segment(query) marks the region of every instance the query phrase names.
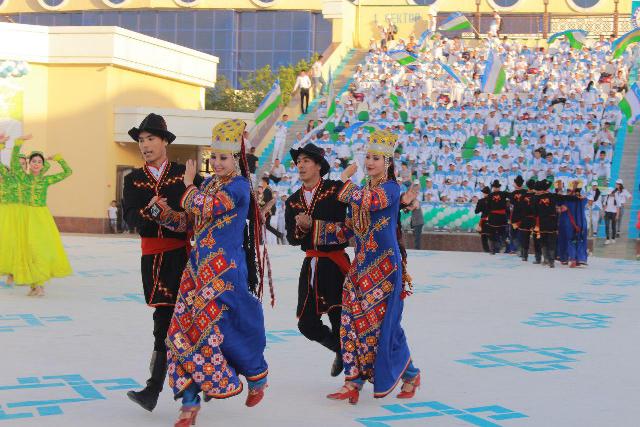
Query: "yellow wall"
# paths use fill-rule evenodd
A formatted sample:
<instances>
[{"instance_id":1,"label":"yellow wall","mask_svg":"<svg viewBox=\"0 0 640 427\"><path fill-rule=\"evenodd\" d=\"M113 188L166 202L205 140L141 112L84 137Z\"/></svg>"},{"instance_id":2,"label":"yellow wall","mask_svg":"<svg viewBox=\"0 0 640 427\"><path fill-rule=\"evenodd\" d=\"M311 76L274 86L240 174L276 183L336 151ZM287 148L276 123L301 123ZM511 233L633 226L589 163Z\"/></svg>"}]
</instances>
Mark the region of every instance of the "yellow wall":
<instances>
[{"instance_id":1,"label":"yellow wall","mask_svg":"<svg viewBox=\"0 0 640 427\"><path fill-rule=\"evenodd\" d=\"M268 10L272 9L301 10L313 10L320 11L322 8L322 0L307 0L303 1L295 0L277 0L277 4L273 7L262 7L258 5L250 0L227 0L223 2L219 0L201 0L197 6L189 7L180 6L172 0L131 0L120 7L116 9L110 7L106 5L100 0L69 0L67 4L56 10L65 11L94 10L118 10L147 8L180 9L260 9ZM42 8L36 0L9 0L9 4L5 7L0 9L2 13L30 12L34 11L41 12L47 10Z\"/></svg>"},{"instance_id":2,"label":"yellow wall","mask_svg":"<svg viewBox=\"0 0 640 427\"><path fill-rule=\"evenodd\" d=\"M63 11L102 10L119 10L149 8L178 9L234 9L257 10L305 10L322 11L323 0L276 0L271 7L262 7L250 0L227 0L223 2L219 0L201 0L198 5L191 7L180 6L172 0L131 0L120 7L114 9L106 5L100 0L68 0L67 4L56 10ZM34 12L47 11L40 6L37 0L8 0L8 4L0 8L1 13ZM439 11L445 12L456 11L471 12L476 10L475 0L440 0L435 4ZM543 0L521 0L514 11L524 13L541 12L543 8ZM406 0L361 0L362 8L374 5L383 6L406 6L418 9L422 6L408 6ZM570 8L566 0L549 0L549 9L550 13L559 13L574 14L578 12ZM614 8L614 0L602 0L597 6L589 10L589 14L612 13ZM619 9L621 13L631 13L631 0L620 0ZM492 8L488 0L481 0L481 12L490 12Z\"/></svg>"},{"instance_id":3,"label":"yellow wall","mask_svg":"<svg viewBox=\"0 0 640 427\"><path fill-rule=\"evenodd\" d=\"M25 133L33 134L34 139L26 145L25 150L40 149L49 154L61 153L75 172L70 178L51 187L48 202L54 216L94 218L103 218L108 204L115 197L116 165L138 166L142 164L136 143L121 145L113 142L114 122L114 107L119 106L152 106L163 108L200 109L200 87L111 66L89 65L51 65L47 66L30 64L30 72L24 79L24 117ZM170 150L182 159L195 156L195 148L179 148Z\"/></svg>"}]
</instances>

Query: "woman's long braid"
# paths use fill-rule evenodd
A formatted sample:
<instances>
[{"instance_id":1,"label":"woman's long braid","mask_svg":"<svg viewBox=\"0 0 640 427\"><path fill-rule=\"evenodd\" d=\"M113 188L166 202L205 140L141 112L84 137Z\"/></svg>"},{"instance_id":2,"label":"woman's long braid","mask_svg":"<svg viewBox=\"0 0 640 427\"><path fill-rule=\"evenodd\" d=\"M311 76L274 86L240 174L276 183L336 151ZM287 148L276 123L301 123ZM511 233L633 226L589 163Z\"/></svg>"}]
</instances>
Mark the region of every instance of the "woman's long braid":
<instances>
[{"instance_id":1,"label":"woman's long braid","mask_svg":"<svg viewBox=\"0 0 640 427\"><path fill-rule=\"evenodd\" d=\"M263 226L259 206L253 188L245 153L245 140L243 136L241 144L240 159L240 167L242 175L249 180L250 192L249 225L245 233L245 249L247 252L247 258L249 277L249 288L252 293L262 300L264 284L264 273L267 272L272 308L275 304L275 296L272 279L270 259L265 245L263 253L261 254L261 247L263 240Z\"/></svg>"},{"instance_id":2,"label":"woman's long braid","mask_svg":"<svg viewBox=\"0 0 640 427\"><path fill-rule=\"evenodd\" d=\"M407 270L407 254L403 238L400 215L398 215L398 219L396 227L396 234L402 261L402 277L403 289L400 297L403 299L412 294L412 279ZM395 169L393 159L389 159L387 179L396 182Z\"/></svg>"}]
</instances>

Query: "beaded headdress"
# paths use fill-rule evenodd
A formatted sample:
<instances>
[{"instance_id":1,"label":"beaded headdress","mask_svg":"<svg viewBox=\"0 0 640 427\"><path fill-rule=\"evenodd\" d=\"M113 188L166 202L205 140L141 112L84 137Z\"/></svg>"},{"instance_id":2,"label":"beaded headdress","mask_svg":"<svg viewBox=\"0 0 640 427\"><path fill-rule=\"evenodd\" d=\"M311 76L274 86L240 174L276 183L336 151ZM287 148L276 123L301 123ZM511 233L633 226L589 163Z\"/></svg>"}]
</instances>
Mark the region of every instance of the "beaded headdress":
<instances>
[{"instance_id":1,"label":"beaded headdress","mask_svg":"<svg viewBox=\"0 0 640 427\"><path fill-rule=\"evenodd\" d=\"M371 153L381 155L387 157L392 157L394 153L396 144L398 137L396 134L389 130L383 129L385 130L375 130L370 136L367 151Z\"/></svg>"},{"instance_id":2,"label":"beaded headdress","mask_svg":"<svg viewBox=\"0 0 640 427\"><path fill-rule=\"evenodd\" d=\"M239 153L242 148L242 143L244 131L246 126L245 122L239 119L230 119L217 124L212 130L212 141L211 148L212 152L234 154Z\"/></svg>"}]
</instances>

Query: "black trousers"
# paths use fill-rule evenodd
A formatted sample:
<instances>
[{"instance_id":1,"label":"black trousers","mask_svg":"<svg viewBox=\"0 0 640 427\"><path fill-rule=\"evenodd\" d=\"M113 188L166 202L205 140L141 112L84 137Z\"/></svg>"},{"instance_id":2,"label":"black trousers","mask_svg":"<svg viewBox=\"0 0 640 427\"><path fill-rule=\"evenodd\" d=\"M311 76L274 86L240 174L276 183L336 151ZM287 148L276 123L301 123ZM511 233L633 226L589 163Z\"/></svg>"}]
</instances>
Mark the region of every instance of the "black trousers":
<instances>
[{"instance_id":1,"label":"black trousers","mask_svg":"<svg viewBox=\"0 0 640 427\"><path fill-rule=\"evenodd\" d=\"M421 245L422 235L423 225L413 226L412 228L414 236L414 249L421 249Z\"/></svg>"},{"instance_id":2,"label":"black trousers","mask_svg":"<svg viewBox=\"0 0 640 427\"><path fill-rule=\"evenodd\" d=\"M501 249L504 239L506 230L504 226L499 226L490 228L491 234L490 233L491 247L491 253L499 253Z\"/></svg>"},{"instance_id":3,"label":"black trousers","mask_svg":"<svg viewBox=\"0 0 640 427\"><path fill-rule=\"evenodd\" d=\"M520 246L521 254L522 258L526 260L528 256L530 244L531 231L525 230L519 230L517 231L518 235L518 238Z\"/></svg>"},{"instance_id":4,"label":"black trousers","mask_svg":"<svg viewBox=\"0 0 640 427\"><path fill-rule=\"evenodd\" d=\"M303 114L307 114L309 101L309 94L310 90L308 89L302 88L300 89L301 103L301 111Z\"/></svg>"},{"instance_id":5,"label":"black trousers","mask_svg":"<svg viewBox=\"0 0 640 427\"><path fill-rule=\"evenodd\" d=\"M616 238L616 213L612 212L605 212L605 224L606 238L607 240Z\"/></svg>"},{"instance_id":6,"label":"black trousers","mask_svg":"<svg viewBox=\"0 0 640 427\"><path fill-rule=\"evenodd\" d=\"M335 352L340 351L340 340L339 336L341 321L341 307L332 308L327 314L331 325L331 328L324 324L322 320L321 315L316 313L316 307L315 298L311 298L305 306L298 321L298 329L307 339L318 342L329 349Z\"/></svg>"},{"instance_id":7,"label":"black trousers","mask_svg":"<svg viewBox=\"0 0 640 427\"><path fill-rule=\"evenodd\" d=\"M550 265L554 265L556 255L557 239L557 233L541 233L541 239L542 251L544 254L545 259Z\"/></svg>"},{"instance_id":8,"label":"black trousers","mask_svg":"<svg viewBox=\"0 0 640 427\"><path fill-rule=\"evenodd\" d=\"M166 348L165 341L172 317L174 309L174 306L163 306L159 307L156 307L153 314L153 319L154 325L153 329L154 341L154 351L166 352Z\"/></svg>"},{"instance_id":9,"label":"black trousers","mask_svg":"<svg viewBox=\"0 0 640 427\"><path fill-rule=\"evenodd\" d=\"M489 235L485 233L480 234L482 247L484 252L490 252L489 239Z\"/></svg>"},{"instance_id":10,"label":"black trousers","mask_svg":"<svg viewBox=\"0 0 640 427\"><path fill-rule=\"evenodd\" d=\"M299 280L298 305L296 310L298 318L298 329L307 339L318 342L327 348L335 352L340 351L340 344L341 308L343 285L345 277L337 265L327 258L318 258L316 266L317 281L310 286L309 281L311 274L311 258L305 258ZM327 314L331 327L324 324L322 318L324 311Z\"/></svg>"},{"instance_id":11,"label":"black trousers","mask_svg":"<svg viewBox=\"0 0 640 427\"><path fill-rule=\"evenodd\" d=\"M542 259L542 239L540 238L534 237L534 249L535 257L536 261L540 262Z\"/></svg>"},{"instance_id":12,"label":"black trousers","mask_svg":"<svg viewBox=\"0 0 640 427\"><path fill-rule=\"evenodd\" d=\"M270 224L271 215L267 215L265 218L265 228L273 234L279 239L282 237L282 233L281 233L275 228Z\"/></svg>"}]
</instances>

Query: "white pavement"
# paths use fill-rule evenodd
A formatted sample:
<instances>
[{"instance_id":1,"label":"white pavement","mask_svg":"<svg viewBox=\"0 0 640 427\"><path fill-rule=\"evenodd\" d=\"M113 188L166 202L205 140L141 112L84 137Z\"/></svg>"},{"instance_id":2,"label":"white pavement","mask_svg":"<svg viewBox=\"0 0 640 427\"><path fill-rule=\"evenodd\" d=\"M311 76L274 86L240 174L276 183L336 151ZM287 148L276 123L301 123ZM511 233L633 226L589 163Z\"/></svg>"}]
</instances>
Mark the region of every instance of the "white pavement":
<instances>
[{"instance_id":1,"label":"white pavement","mask_svg":"<svg viewBox=\"0 0 640 427\"><path fill-rule=\"evenodd\" d=\"M357 406L327 400L324 395L337 389L341 381L328 376L332 355L297 333L295 311L298 271L303 255L296 247L270 247L278 302L274 310L265 303L269 347L266 354L270 367L269 386L264 401L254 409L244 407L245 396L205 404L198 420L198 426L370 426L637 427L640 423L640 371L637 364L640 351L640 262L592 258L589 267L573 270L560 266L554 270L524 263L514 256L443 252L410 252L409 268L416 284L415 294L406 301L404 323L415 364L423 371L423 386L411 402L398 401L393 395L379 401L372 398L372 388L368 385ZM0 426L172 426L179 406L166 387L155 411L149 414L126 399L125 391L145 382L152 341L151 310L144 305L141 294L138 241L134 239L63 236L76 275L50 283L45 299L26 298L26 289L0 286Z\"/></svg>"}]
</instances>

